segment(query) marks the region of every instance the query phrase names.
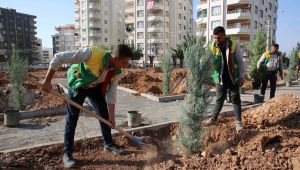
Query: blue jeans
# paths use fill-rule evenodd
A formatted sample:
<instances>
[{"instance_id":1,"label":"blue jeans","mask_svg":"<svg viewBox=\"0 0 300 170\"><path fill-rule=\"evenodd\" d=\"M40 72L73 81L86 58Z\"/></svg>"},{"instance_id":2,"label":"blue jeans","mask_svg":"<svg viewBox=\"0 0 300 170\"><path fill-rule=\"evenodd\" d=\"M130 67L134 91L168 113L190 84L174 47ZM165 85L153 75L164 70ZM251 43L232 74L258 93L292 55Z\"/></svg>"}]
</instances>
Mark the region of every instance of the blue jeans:
<instances>
[{"instance_id":1,"label":"blue jeans","mask_svg":"<svg viewBox=\"0 0 300 170\"><path fill-rule=\"evenodd\" d=\"M91 88L86 89L80 88L78 88L78 92L76 96L74 98L72 92L69 88L68 93L68 98L72 100L80 105L84 105L82 104L87 96L89 98L96 113L102 117L107 120L109 119L108 110L106 101L104 97L101 93L101 85ZM64 152L67 153L72 153L73 151L74 137L78 119L79 117L80 110L77 108L69 104L67 104L67 114L65 127L64 142ZM111 128L107 125L99 121L100 123L101 130L104 141L104 144L107 145L112 144L112 141Z\"/></svg>"}]
</instances>

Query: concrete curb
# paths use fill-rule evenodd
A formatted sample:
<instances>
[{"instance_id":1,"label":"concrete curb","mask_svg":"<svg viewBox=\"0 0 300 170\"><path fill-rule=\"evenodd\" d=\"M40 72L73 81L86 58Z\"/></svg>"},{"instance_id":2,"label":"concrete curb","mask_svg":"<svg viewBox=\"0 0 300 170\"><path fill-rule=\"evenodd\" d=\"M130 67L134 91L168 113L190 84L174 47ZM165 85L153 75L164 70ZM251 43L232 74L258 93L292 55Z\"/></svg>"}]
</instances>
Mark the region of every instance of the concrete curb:
<instances>
[{"instance_id":1,"label":"concrete curb","mask_svg":"<svg viewBox=\"0 0 300 170\"><path fill-rule=\"evenodd\" d=\"M136 132L136 131L149 130L158 131L163 128L168 126L173 123L176 123L176 121L169 121L171 122L166 122L158 124L143 126L144 127L139 127L128 129L123 129L129 133ZM58 141L54 142L51 142L43 144L39 144L27 147L18 148L16 149L12 149L0 151L0 153L6 153L19 151L36 148L41 147L45 147L56 144L63 144L63 141ZM112 136L116 136L123 135L116 131L114 130L112 133ZM87 139L98 137L102 138L103 137L98 135L94 135L92 136L88 136ZM76 138L75 141L81 140L81 138Z\"/></svg>"},{"instance_id":2,"label":"concrete curb","mask_svg":"<svg viewBox=\"0 0 300 170\"><path fill-rule=\"evenodd\" d=\"M31 111L21 111L20 113L21 115L21 119L28 119L38 117L43 117L57 115L61 114L65 114L67 111L66 106L60 106L60 107L48 109L43 110ZM4 113L0 115L0 120L3 121L4 117Z\"/></svg>"}]
</instances>

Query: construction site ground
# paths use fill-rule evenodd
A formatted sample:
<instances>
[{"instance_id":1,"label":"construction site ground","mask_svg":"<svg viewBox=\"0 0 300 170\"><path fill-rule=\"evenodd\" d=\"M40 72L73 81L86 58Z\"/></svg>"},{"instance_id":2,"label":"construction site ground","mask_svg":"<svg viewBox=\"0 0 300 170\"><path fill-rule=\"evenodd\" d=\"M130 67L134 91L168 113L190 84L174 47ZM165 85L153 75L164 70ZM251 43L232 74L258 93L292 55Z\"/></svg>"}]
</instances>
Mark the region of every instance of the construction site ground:
<instances>
[{"instance_id":1,"label":"construction site ground","mask_svg":"<svg viewBox=\"0 0 300 170\"><path fill-rule=\"evenodd\" d=\"M65 119L65 115L60 115L56 116L22 120L20 125L14 128L9 128L2 125L0 127L0 136L1 140L0 147L0 152L44 145L48 143L62 143L64 130ZM118 125L125 127L127 115L125 114L130 110L142 111L143 124L155 124L172 121L178 121L181 111L181 107L185 100L165 103L159 103L140 96L135 96L129 93L119 90L118 89L117 97L116 120ZM98 121L95 118L82 114L79 119L76 134L76 139L82 139L101 135ZM115 168L115 164L119 165L123 163L124 157L113 156L104 154L101 150L102 146L98 141L98 139L92 139L94 143L98 143L92 146L85 146L90 149L87 149L84 154L91 153L91 152L97 155L97 159L93 159L95 164L105 163L112 166L108 166L108 168ZM137 169L141 166L144 167L144 165L150 163L149 160L142 158L143 160L135 160L140 153L140 150L136 150L135 146L128 146L127 150L128 154L125 158L128 160L125 164L115 169L121 169L136 163L141 163L132 169ZM296 96L300 96L300 85L294 85L291 87L287 87L283 86L277 87L276 96L287 94L291 94ZM241 95L241 99L245 106L253 102L253 93L258 93L258 91L252 91ZM156 165L157 167L180 166L177 161L171 161L160 165ZM66 78L57 77L53 80L53 84L60 83L66 86ZM61 145L53 145L54 149L56 146L55 154L57 160L61 152ZM232 105L225 102L222 111L232 110ZM231 154L230 159L235 159L234 157L236 151L227 151ZM212 99L209 109L209 113L214 105L214 99ZM121 137L120 136L117 141L122 143L122 141L128 141ZM85 164L85 161L90 161L91 157L87 156L82 163ZM266 93L266 99L269 99L269 88ZM233 123L228 125L232 131L233 128ZM232 122L232 118L226 121ZM81 150L76 154L81 154L82 150ZM217 160L208 160L212 162ZM250 124L254 122L246 122ZM102 157L105 161L101 161ZM214 142L214 138L211 142ZM94 146L97 149L93 149ZM99 157L98 155L103 155Z\"/></svg>"}]
</instances>

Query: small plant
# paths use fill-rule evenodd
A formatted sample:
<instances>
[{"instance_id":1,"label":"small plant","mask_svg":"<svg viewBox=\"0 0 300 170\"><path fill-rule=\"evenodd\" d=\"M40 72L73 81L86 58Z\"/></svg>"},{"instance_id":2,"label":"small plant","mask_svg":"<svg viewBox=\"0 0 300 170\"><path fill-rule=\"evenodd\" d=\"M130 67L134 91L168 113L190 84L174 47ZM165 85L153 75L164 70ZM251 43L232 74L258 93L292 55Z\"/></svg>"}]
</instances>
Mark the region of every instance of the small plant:
<instances>
[{"instance_id":1,"label":"small plant","mask_svg":"<svg viewBox=\"0 0 300 170\"><path fill-rule=\"evenodd\" d=\"M179 120L180 126L178 137L179 142L182 147L189 153L198 153L202 144L202 138L204 134L202 127L202 123L203 117L207 112L208 107L210 100L208 83L211 77L211 59L210 55L208 51L205 47L205 41L201 38L197 38L196 41L191 40L187 42L186 47L184 50L184 55L186 59L188 69L188 73L187 90L188 91L187 100L185 106L182 110L182 113Z\"/></svg>"},{"instance_id":2,"label":"small plant","mask_svg":"<svg viewBox=\"0 0 300 170\"><path fill-rule=\"evenodd\" d=\"M292 81L293 75L297 74L296 73L297 57L297 52L296 48L292 48L294 49L291 52L290 58L289 59L289 63L288 72L286 77L286 81Z\"/></svg>"},{"instance_id":3,"label":"small plant","mask_svg":"<svg viewBox=\"0 0 300 170\"><path fill-rule=\"evenodd\" d=\"M133 53L133 58L132 56L131 61L132 65L134 65L134 63L141 59L144 55L143 53L143 49L140 47L138 47L136 48L133 43L130 45L129 46Z\"/></svg>"},{"instance_id":4,"label":"small plant","mask_svg":"<svg viewBox=\"0 0 300 170\"><path fill-rule=\"evenodd\" d=\"M248 68L248 72L250 76L253 80L253 89L257 89L260 87L262 79L262 76L264 76L265 69L263 67L258 73L257 68L257 63L260 58L265 51L266 47L266 34L261 28L256 31L254 42L253 40L250 45L251 47L250 49L251 53L251 57L250 64Z\"/></svg>"},{"instance_id":5,"label":"small plant","mask_svg":"<svg viewBox=\"0 0 300 170\"><path fill-rule=\"evenodd\" d=\"M9 73L10 81L11 89L12 87L9 97L9 106L16 110L20 110L20 109L24 108L24 99L26 92L26 90L22 84L26 77L26 76L28 69L28 62L27 60L22 58L19 56L19 52L17 50L13 50L13 52L11 60L11 64L9 68Z\"/></svg>"},{"instance_id":6,"label":"small plant","mask_svg":"<svg viewBox=\"0 0 300 170\"><path fill-rule=\"evenodd\" d=\"M167 95L170 90L170 78L172 69L170 63L171 65L171 55L172 55L170 51L168 52L167 53L163 59L163 88L162 90L164 95Z\"/></svg>"}]
</instances>

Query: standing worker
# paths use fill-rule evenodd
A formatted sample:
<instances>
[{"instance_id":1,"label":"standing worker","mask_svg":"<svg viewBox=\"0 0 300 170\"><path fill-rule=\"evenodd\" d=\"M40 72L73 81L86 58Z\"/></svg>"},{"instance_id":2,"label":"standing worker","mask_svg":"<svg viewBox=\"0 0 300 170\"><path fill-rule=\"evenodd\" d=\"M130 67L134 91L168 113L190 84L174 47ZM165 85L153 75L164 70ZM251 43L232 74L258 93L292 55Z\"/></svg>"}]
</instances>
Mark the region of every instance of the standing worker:
<instances>
[{"instance_id":1,"label":"standing worker","mask_svg":"<svg viewBox=\"0 0 300 170\"><path fill-rule=\"evenodd\" d=\"M68 98L81 105L82 105L87 96L90 100L96 113L111 123L111 127L101 122L100 121L101 130L104 142L104 152L111 152L115 154L120 154L124 151L118 147L112 142L111 128L115 128L115 109L117 85L121 75L121 68L127 67L129 59L132 58L133 54L130 48L126 45L120 44L114 48L112 52L109 51L97 46L94 46L83 48L77 51L72 51L56 53L50 63L50 66L45 79L42 84L42 89L47 92L52 88L51 81L56 71L60 68L62 64L73 64L68 70ZM73 151L74 137L80 110L69 103L67 106L67 113L64 137L64 151L63 162L65 167L68 168L75 167L76 163L72 155Z\"/></svg>"},{"instance_id":2,"label":"standing worker","mask_svg":"<svg viewBox=\"0 0 300 170\"><path fill-rule=\"evenodd\" d=\"M265 93L269 79L270 81L270 99L274 97L275 95L277 78L277 74L278 70L283 70L281 69L282 65L280 59L280 54L278 53L279 45L277 44L273 44L271 48L271 51L267 51L262 55L257 64L257 68L258 70L262 67L266 67L266 72L264 73L263 74L262 78L261 95L265 96Z\"/></svg>"},{"instance_id":3,"label":"standing worker","mask_svg":"<svg viewBox=\"0 0 300 170\"><path fill-rule=\"evenodd\" d=\"M211 45L210 49L211 49L213 59L213 72L212 76L214 81L216 85L216 94L217 92L216 102L215 106L213 110L212 117L204 122L204 125L208 126L216 123L219 114L223 106L226 97L227 91L229 88L234 111L236 118L236 131L239 132L243 129L241 118L241 102L239 90L239 87L243 86L244 82L244 76L245 72L241 49L238 43L226 37L225 30L223 27L219 26L213 30L214 41Z\"/></svg>"}]
</instances>

